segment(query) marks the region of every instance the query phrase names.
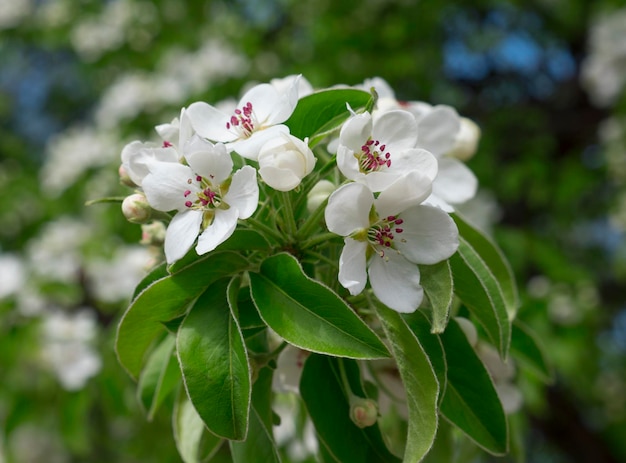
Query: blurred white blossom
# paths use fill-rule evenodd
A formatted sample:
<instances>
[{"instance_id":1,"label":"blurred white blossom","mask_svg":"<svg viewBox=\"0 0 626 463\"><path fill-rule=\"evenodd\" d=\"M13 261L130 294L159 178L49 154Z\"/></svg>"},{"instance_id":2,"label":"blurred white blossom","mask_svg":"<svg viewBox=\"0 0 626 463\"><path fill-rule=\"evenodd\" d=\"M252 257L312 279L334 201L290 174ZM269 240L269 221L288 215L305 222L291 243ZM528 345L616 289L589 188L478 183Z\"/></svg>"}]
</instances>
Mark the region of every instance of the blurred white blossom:
<instances>
[{"instance_id":1,"label":"blurred white blossom","mask_svg":"<svg viewBox=\"0 0 626 463\"><path fill-rule=\"evenodd\" d=\"M4 0L0 2L0 30L5 29L9 29L18 26L24 18L28 17L32 13L33 7L33 0Z\"/></svg>"},{"instance_id":2,"label":"blurred white blossom","mask_svg":"<svg viewBox=\"0 0 626 463\"><path fill-rule=\"evenodd\" d=\"M583 86L586 88L593 103L601 107L611 106L620 94L626 80L626 7L615 11L607 12L595 18L591 24L588 47L588 56L582 61L581 77Z\"/></svg>"},{"instance_id":3,"label":"blurred white blossom","mask_svg":"<svg viewBox=\"0 0 626 463\"><path fill-rule=\"evenodd\" d=\"M91 345L97 335L97 321L93 312L85 308L71 314L57 310L51 311L45 315L42 324L42 357L53 371L64 388L68 390L77 390L83 387L88 379L94 376L100 371L102 364L101 358Z\"/></svg>"},{"instance_id":4,"label":"blurred white blossom","mask_svg":"<svg viewBox=\"0 0 626 463\"><path fill-rule=\"evenodd\" d=\"M0 279L0 299L9 297L17 293L24 285L26 276L24 262L18 255L7 253L5 254L0 254L0 275L3 275Z\"/></svg>"}]
</instances>

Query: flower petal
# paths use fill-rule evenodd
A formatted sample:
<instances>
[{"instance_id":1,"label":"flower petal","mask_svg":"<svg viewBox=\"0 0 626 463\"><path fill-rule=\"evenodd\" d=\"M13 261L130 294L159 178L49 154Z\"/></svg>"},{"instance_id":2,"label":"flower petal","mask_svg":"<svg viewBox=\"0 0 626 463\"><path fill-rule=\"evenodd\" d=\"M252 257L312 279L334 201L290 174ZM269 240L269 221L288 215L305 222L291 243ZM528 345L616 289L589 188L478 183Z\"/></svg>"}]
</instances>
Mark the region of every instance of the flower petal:
<instances>
[{"instance_id":1,"label":"flower petal","mask_svg":"<svg viewBox=\"0 0 626 463\"><path fill-rule=\"evenodd\" d=\"M357 114L352 116L345 122L340 131L339 144L345 146L354 153L359 153L363 144L372 136L372 118L371 114L366 112L367 113Z\"/></svg>"},{"instance_id":2,"label":"flower petal","mask_svg":"<svg viewBox=\"0 0 626 463\"><path fill-rule=\"evenodd\" d=\"M432 183L429 178L417 171L411 171L400 177L396 181L383 191L379 195L375 203L377 211L381 217L392 215L396 215L406 209L420 204L430 195Z\"/></svg>"},{"instance_id":3,"label":"flower petal","mask_svg":"<svg viewBox=\"0 0 626 463\"><path fill-rule=\"evenodd\" d=\"M182 211L175 215L171 221L167 229L164 245L164 249L167 262L171 263L183 257L192 246L199 232L202 219L202 211L194 210L188 210Z\"/></svg>"},{"instance_id":4,"label":"flower petal","mask_svg":"<svg viewBox=\"0 0 626 463\"><path fill-rule=\"evenodd\" d=\"M227 129L226 125L230 119L230 115L227 114L204 102L194 102L187 108L186 113L193 128L199 135L210 140L224 142L228 142L236 139L237 135Z\"/></svg>"},{"instance_id":5,"label":"flower petal","mask_svg":"<svg viewBox=\"0 0 626 463\"><path fill-rule=\"evenodd\" d=\"M438 156L448 152L454 145L457 134L460 130L460 117L456 111L451 107L443 105L434 106L419 122L418 129L418 146L427 150Z\"/></svg>"},{"instance_id":6,"label":"flower petal","mask_svg":"<svg viewBox=\"0 0 626 463\"><path fill-rule=\"evenodd\" d=\"M233 163L232 159L226 148L223 144L219 143L215 145L198 137L194 137L187 145L185 157L193 172L202 176L208 179L215 183L220 183L229 177L232 173Z\"/></svg>"},{"instance_id":7,"label":"flower petal","mask_svg":"<svg viewBox=\"0 0 626 463\"><path fill-rule=\"evenodd\" d=\"M233 174L231 184L227 193L223 198L225 202L238 211L238 219L247 219L252 215L258 206L259 192L255 169L250 166L244 166Z\"/></svg>"},{"instance_id":8,"label":"flower petal","mask_svg":"<svg viewBox=\"0 0 626 463\"><path fill-rule=\"evenodd\" d=\"M220 244L227 240L233 233L237 225L238 210L234 208L228 209L217 209L212 223L200 234L196 248L196 252L200 255L204 254L213 250Z\"/></svg>"},{"instance_id":9,"label":"flower petal","mask_svg":"<svg viewBox=\"0 0 626 463\"><path fill-rule=\"evenodd\" d=\"M355 181L364 177L364 174L360 172L357 157L356 159L354 150L345 145L340 144L337 149L336 164L341 173L347 178Z\"/></svg>"},{"instance_id":10,"label":"flower petal","mask_svg":"<svg viewBox=\"0 0 626 463\"><path fill-rule=\"evenodd\" d=\"M459 235L456 225L449 215L436 207L421 205L404 211L400 216L403 220L401 236L403 240L394 240L397 249L409 260L414 263L431 265L447 259L455 253L459 244Z\"/></svg>"},{"instance_id":11,"label":"flower petal","mask_svg":"<svg viewBox=\"0 0 626 463\"><path fill-rule=\"evenodd\" d=\"M258 156L261 149L265 143L277 137L281 137L281 134L289 134L289 128L284 125L275 125L262 130L254 132L249 138L240 140L227 144L227 148L231 151L235 151L242 157L252 160L258 160Z\"/></svg>"},{"instance_id":12,"label":"flower petal","mask_svg":"<svg viewBox=\"0 0 626 463\"><path fill-rule=\"evenodd\" d=\"M362 292L367 281L366 264L366 252L368 244L364 241L358 241L351 238L344 238L345 245L340 256L339 265L339 270L338 279L341 285L349 291L351 295L356 295Z\"/></svg>"},{"instance_id":13,"label":"flower petal","mask_svg":"<svg viewBox=\"0 0 626 463\"><path fill-rule=\"evenodd\" d=\"M396 152L415 147L418 139L418 126L414 116L407 111L401 110L392 110L382 114L376 121L372 130L372 138L381 141L387 145L387 151L391 152L392 159Z\"/></svg>"},{"instance_id":14,"label":"flower petal","mask_svg":"<svg viewBox=\"0 0 626 463\"><path fill-rule=\"evenodd\" d=\"M389 250L383 257L375 255L370 258L368 269L370 284L376 297L388 307L401 313L410 313L416 311L423 299L423 290L420 284L420 273L418 267L393 250Z\"/></svg>"},{"instance_id":15,"label":"flower petal","mask_svg":"<svg viewBox=\"0 0 626 463\"><path fill-rule=\"evenodd\" d=\"M438 160L433 154L426 150L422 149L410 149L401 152L393 158L391 169L404 173L409 171L416 170L429 178L433 181L437 177L438 169Z\"/></svg>"},{"instance_id":16,"label":"flower petal","mask_svg":"<svg viewBox=\"0 0 626 463\"><path fill-rule=\"evenodd\" d=\"M258 122L261 126L266 127L269 125L279 124L287 120L293 112L298 101L298 79L295 79L291 84L285 93L280 93L275 87L270 84L265 83L254 86L243 95L239 102L239 108L241 108L249 102L252 106L252 111Z\"/></svg>"},{"instance_id":17,"label":"flower petal","mask_svg":"<svg viewBox=\"0 0 626 463\"><path fill-rule=\"evenodd\" d=\"M439 159L439 173L433 183L433 194L452 204L460 204L465 202L474 197L477 191L478 183L476 176L465 164L458 160L447 156L444 156Z\"/></svg>"},{"instance_id":18,"label":"flower petal","mask_svg":"<svg viewBox=\"0 0 626 463\"><path fill-rule=\"evenodd\" d=\"M259 172L264 182L275 190L282 191L290 191L297 187L301 182L301 178L296 175L292 170L273 166L267 166L265 167L260 167Z\"/></svg>"},{"instance_id":19,"label":"flower petal","mask_svg":"<svg viewBox=\"0 0 626 463\"><path fill-rule=\"evenodd\" d=\"M372 192L365 185L358 183L349 183L339 188L333 192L329 198L327 206L325 210L325 219L328 229L333 233L343 236L347 236L356 230L370 228L369 215L374 199Z\"/></svg>"},{"instance_id":20,"label":"flower petal","mask_svg":"<svg viewBox=\"0 0 626 463\"><path fill-rule=\"evenodd\" d=\"M176 209L181 210L186 209L185 204L186 199L185 194L185 190L194 190L196 187L192 184L188 184L187 180L195 176L189 167L178 163L166 162L152 162L148 164L150 172L143 180L142 185L148 201L153 208L162 211L170 211Z\"/></svg>"}]
</instances>

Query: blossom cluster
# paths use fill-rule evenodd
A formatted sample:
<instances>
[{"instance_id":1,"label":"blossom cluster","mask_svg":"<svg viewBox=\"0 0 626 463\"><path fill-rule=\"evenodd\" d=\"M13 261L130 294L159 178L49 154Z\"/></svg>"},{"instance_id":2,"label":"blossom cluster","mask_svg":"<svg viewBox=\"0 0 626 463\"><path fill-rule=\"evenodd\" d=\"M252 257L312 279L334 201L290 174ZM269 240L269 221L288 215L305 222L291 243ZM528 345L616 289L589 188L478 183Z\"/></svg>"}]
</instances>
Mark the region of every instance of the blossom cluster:
<instances>
[{"instance_id":1,"label":"blossom cluster","mask_svg":"<svg viewBox=\"0 0 626 463\"><path fill-rule=\"evenodd\" d=\"M230 237L238 226L253 228L258 221L245 224L268 196L294 191L308 195L310 214L322 207L327 230L345 239L338 266L338 281L352 295L363 293L368 281L375 296L390 308L400 312L413 312L421 304L423 296L418 265L432 265L447 259L456 252L459 241L457 228L450 215L455 206L473 198L477 188L476 178L460 159L467 159L474 153L480 132L477 126L448 106L432 106L426 103L398 101L388 84L378 77L359 86L377 96L377 105L356 111L346 103L345 121L329 133L325 140L324 158L331 156L334 169L321 168L313 149L322 150L322 145L294 136L286 123L303 97L313 94L313 87L301 76L290 76L251 87L235 106L195 102L181 110L179 117L155 128L161 140L158 144L134 141L123 147L120 174L124 182L137 190L123 202L124 215L131 221L145 223L157 216L169 220L163 243L166 261L171 264L185 256L193 246L199 255L211 252ZM310 176L308 191L303 191L303 180Z\"/></svg>"}]
</instances>

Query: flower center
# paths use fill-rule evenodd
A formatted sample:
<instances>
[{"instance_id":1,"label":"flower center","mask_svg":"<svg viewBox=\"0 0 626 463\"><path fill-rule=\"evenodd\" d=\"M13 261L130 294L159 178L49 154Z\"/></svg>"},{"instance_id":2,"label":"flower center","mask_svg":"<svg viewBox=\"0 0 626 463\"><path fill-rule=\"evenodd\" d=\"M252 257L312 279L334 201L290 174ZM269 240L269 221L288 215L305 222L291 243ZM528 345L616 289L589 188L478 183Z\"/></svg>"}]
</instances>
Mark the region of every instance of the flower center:
<instances>
[{"instance_id":1,"label":"flower center","mask_svg":"<svg viewBox=\"0 0 626 463\"><path fill-rule=\"evenodd\" d=\"M369 138L361 148L361 153L356 155L359 164L359 168L362 173L367 173L377 171L385 165L388 169L391 165L391 154L386 149L386 145L379 142L381 141Z\"/></svg>"},{"instance_id":2,"label":"flower center","mask_svg":"<svg viewBox=\"0 0 626 463\"><path fill-rule=\"evenodd\" d=\"M241 109L237 108L226 125L227 130L231 130L241 139L248 139L253 133L257 124L256 117L254 116L252 104L248 101Z\"/></svg>"},{"instance_id":3,"label":"flower center","mask_svg":"<svg viewBox=\"0 0 626 463\"><path fill-rule=\"evenodd\" d=\"M385 250L389 248L394 249L394 240L397 239L397 235L401 234L404 230L400 226L403 222L403 220L395 216L388 216L373 223L367 231L367 239L373 250L381 257L385 257Z\"/></svg>"},{"instance_id":4,"label":"flower center","mask_svg":"<svg viewBox=\"0 0 626 463\"><path fill-rule=\"evenodd\" d=\"M201 210L215 209L220 207L222 204L222 195L219 186L215 186L211 181L211 178L207 178L197 175L194 179L190 178L186 182L191 185L195 181L198 185L198 189L195 193L195 199L193 198L192 191L188 189L184 191L183 196L188 199L185 202L185 206L189 208Z\"/></svg>"}]
</instances>

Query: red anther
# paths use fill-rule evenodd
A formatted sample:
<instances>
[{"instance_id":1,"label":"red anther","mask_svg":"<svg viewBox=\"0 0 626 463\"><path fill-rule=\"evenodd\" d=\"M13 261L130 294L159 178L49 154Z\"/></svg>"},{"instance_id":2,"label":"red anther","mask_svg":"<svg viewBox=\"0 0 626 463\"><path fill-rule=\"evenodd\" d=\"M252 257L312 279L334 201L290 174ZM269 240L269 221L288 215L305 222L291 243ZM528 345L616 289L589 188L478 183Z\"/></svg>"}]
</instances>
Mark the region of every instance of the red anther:
<instances>
[{"instance_id":1,"label":"red anther","mask_svg":"<svg viewBox=\"0 0 626 463\"><path fill-rule=\"evenodd\" d=\"M190 201L186 201L185 204L185 206L189 208L193 206L191 205L194 204Z\"/></svg>"}]
</instances>

